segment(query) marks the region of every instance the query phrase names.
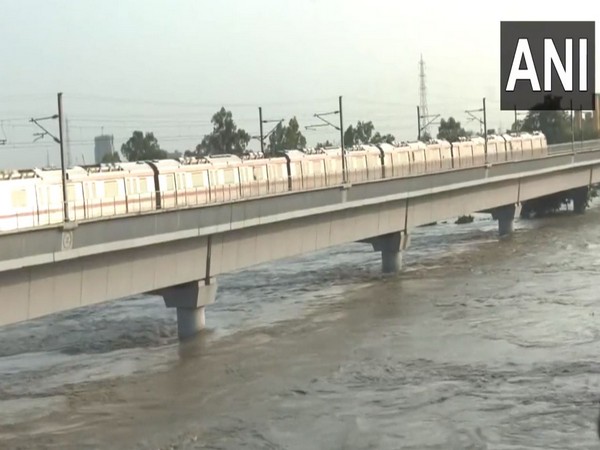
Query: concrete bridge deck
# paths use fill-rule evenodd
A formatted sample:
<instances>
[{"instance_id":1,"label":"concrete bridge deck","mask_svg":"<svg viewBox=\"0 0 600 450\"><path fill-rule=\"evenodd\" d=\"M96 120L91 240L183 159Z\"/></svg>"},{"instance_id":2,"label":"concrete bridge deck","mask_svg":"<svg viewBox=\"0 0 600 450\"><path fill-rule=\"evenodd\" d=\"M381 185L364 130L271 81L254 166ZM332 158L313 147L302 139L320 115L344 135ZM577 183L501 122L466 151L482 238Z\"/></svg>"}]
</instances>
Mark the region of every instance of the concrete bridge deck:
<instances>
[{"instance_id":1,"label":"concrete bridge deck","mask_svg":"<svg viewBox=\"0 0 600 450\"><path fill-rule=\"evenodd\" d=\"M589 185L600 183L600 144L591 144L575 153L563 153L554 148L548 157L438 173L296 192L199 207L169 210L0 234L0 325L21 321L67 309L142 293L155 293L164 296L167 306L177 307L180 336L188 336L204 325L204 307L214 301L216 290L215 276L260 263L301 254L331 246L356 241L369 242L376 251L381 251L383 271L393 272L399 270L402 250L408 246L410 230L420 225L478 211L489 211L499 221L501 234L510 233L516 204L558 192L568 192L575 200L583 198Z\"/></svg>"}]
</instances>

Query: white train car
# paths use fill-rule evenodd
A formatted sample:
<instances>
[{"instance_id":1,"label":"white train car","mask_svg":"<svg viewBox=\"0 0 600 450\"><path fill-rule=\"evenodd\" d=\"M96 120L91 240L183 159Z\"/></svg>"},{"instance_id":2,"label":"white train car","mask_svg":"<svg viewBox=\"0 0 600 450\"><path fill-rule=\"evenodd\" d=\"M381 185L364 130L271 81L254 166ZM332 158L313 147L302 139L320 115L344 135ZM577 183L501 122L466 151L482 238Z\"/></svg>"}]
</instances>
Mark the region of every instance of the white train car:
<instances>
[{"instance_id":1,"label":"white train car","mask_svg":"<svg viewBox=\"0 0 600 450\"><path fill-rule=\"evenodd\" d=\"M0 231L10 231L38 226L47 225L51 223L47 211L42 210L42 216L40 216L40 212L37 201L38 189L40 189L40 180L35 170L16 170L14 171L0 171ZM62 205L59 198L59 205L61 206L58 222L62 221Z\"/></svg>"},{"instance_id":2,"label":"white train car","mask_svg":"<svg viewBox=\"0 0 600 450\"><path fill-rule=\"evenodd\" d=\"M347 168L348 182L353 183L381 179L382 173L381 151L378 147L370 145L362 145L350 149L347 153Z\"/></svg>"},{"instance_id":3,"label":"white train car","mask_svg":"<svg viewBox=\"0 0 600 450\"><path fill-rule=\"evenodd\" d=\"M325 157L325 162L327 177L327 185L330 186L343 184L343 171L342 150L340 146L335 148L329 148L321 150ZM347 153L343 156L346 158L346 163L348 162Z\"/></svg>"},{"instance_id":4,"label":"white train car","mask_svg":"<svg viewBox=\"0 0 600 450\"><path fill-rule=\"evenodd\" d=\"M327 164L327 156L322 150L308 149L304 151L298 150L291 150L285 151L288 167L288 174L290 178L290 190L305 190L318 188L327 186L329 182L329 176Z\"/></svg>"},{"instance_id":5,"label":"white train car","mask_svg":"<svg viewBox=\"0 0 600 450\"><path fill-rule=\"evenodd\" d=\"M455 169L473 167L474 163L473 156L473 147L471 142L465 138L461 138L457 141L452 143L452 149Z\"/></svg>"},{"instance_id":6,"label":"white train car","mask_svg":"<svg viewBox=\"0 0 600 450\"><path fill-rule=\"evenodd\" d=\"M288 190L288 176L287 161L285 157L278 156L265 159L263 153L248 152L242 156L242 163L240 167L240 176L242 193L242 197L253 197L284 192Z\"/></svg>"},{"instance_id":7,"label":"white train car","mask_svg":"<svg viewBox=\"0 0 600 450\"><path fill-rule=\"evenodd\" d=\"M70 220L82 220L127 214L127 192L125 184L126 174L119 164L99 164L101 165L77 166L67 171L68 182L67 187L67 196ZM45 183L50 182L49 177L53 176L52 185L58 185L60 190L60 171L53 171L53 174L45 174L41 176Z\"/></svg>"},{"instance_id":8,"label":"white train car","mask_svg":"<svg viewBox=\"0 0 600 450\"><path fill-rule=\"evenodd\" d=\"M178 207L194 206L208 204L210 201L210 188L209 175L211 164L204 158L183 158L178 161L178 166L171 164L164 166L160 165L156 168L167 173L173 172L175 177L175 198Z\"/></svg>"},{"instance_id":9,"label":"white train car","mask_svg":"<svg viewBox=\"0 0 600 450\"><path fill-rule=\"evenodd\" d=\"M381 149L383 161L385 178L410 176L411 159L412 155L410 146L405 143L400 144L400 147L385 143L377 145Z\"/></svg>"},{"instance_id":10,"label":"white train car","mask_svg":"<svg viewBox=\"0 0 600 450\"><path fill-rule=\"evenodd\" d=\"M123 173L126 195L126 204L128 213L137 213L151 211L157 209L157 197L156 174L150 165L144 162L125 162L123 163L117 163Z\"/></svg>"},{"instance_id":11,"label":"white train car","mask_svg":"<svg viewBox=\"0 0 600 450\"><path fill-rule=\"evenodd\" d=\"M507 161L506 142L502 136L496 135L488 135L487 142L487 159L490 164L499 163Z\"/></svg>"},{"instance_id":12,"label":"white train car","mask_svg":"<svg viewBox=\"0 0 600 450\"><path fill-rule=\"evenodd\" d=\"M537 131L532 133L531 137L532 141L532 157L535 158L544 157L548 155L548 148L546 138L542 132Z\"/></svg>"},{"instance_id":13,"label":"white train car","mask_svg":"<svg viewBox=\"0 0 600 450\"><path fill-rule=\"evenodd\" d=\"M452 169L452 150L451 145L448 141L444 140L433 139L426 143L425 155L427 172L434 172Z\"/></svg>"},{"instance_id":14,"label":"white train car","mask_svg":"<svg viewBox=\"0 0 600 450\"><path fill-rule=\"evenodd\" d=\"M510 133L512 134L507 134L503 135L506 142L507 153L510 153L510 161L518 161L523 159L522 139L519 135L515 133Z\"/></svg>"},{"instance_id":15,"label":"white train car","mask_svg":"<svg viewBox=\"0 0 600 450\"><path fill-rule=\"evenodd\" d=\"M210 165L209 174L211 201L216 202L225 202L241 199L241 192L239 168L242 164L242 160L238 156L229 154L223 154L221 155L212 155L206 158Z\"/></svg>"},{"instance_id":16,"label":"white train car","mask_svg":"<svg viewBox=\"0 0 600 450\"><path fill-rule=\"evenodd\" d=\"M414 142L409 142L405 144L409 147L410 159L410 175L416 175L423 174L427 172L426 160L426 146L423 142L418 141Z\"/></svg>"}]
</instances>

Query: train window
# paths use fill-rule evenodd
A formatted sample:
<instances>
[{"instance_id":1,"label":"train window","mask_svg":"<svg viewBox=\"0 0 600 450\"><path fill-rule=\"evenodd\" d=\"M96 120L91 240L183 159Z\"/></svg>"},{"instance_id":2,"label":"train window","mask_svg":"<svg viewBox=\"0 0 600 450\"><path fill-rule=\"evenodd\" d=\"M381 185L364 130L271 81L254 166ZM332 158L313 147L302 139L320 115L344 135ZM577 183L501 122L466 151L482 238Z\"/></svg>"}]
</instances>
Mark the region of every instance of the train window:
<instances>
[{"instance_id":1,"label":"train window","mask_svg":"<svg viewBox=\"0 0 600 450\"><path fill-rule=\"evenodd\" d=\"M140 181L140 192L144 193L148 192L148 185L147 180L146 178L142 178L138 181Z\"/></svg>"},{"instance_id":2,"label":"train window","mask_svg":"<svg viewBox=\"0 0 600 450\"><path fill-rule=\"evenodd\" d=\"M192 183L193 187L203 187L204 185L204 173L202 172L196 172L191 174L192 178Z\"/></svg>"},{"instance_id":3,"label":"train window","mask_svg":"<svg viewBox=\"0 0 600 450\"><path fill-rule=\"evenodd\" d=\"M256 166L253 168L254 172L254 177L256 181L262 181L265 179L264 172L265 167L263 166Z\"/></svg>"},{"instance_id":4,"label":"train window","mask_svg":"<svg viewBox=\"0 0 600 450\"><path fill-rule=\"evenodd\" d=\"M74 185L67 185L67 197L69 202L72 202L76 200L77 198L76 194L75 187Z\"/></svg>"},{"instance_id":5,"label":"train window","mask_svg":"<svg viewBox=\"0 0 600 450\"><path fill-rule=\"evenodd\" d=\"M175 190L175 186L174 179L173 175L167 175L166 177L166 181L167 191L173 191Z\"/></svg>"},{"instance_id":6,"label":"train window","mask_svg":"<svg viewBox=\"0 0 600 450\"><path fill-rule=\"evenodd\" d=\"M107 198L112 198L117 197L118 193L118 190L117 181L105 181L104 186L104 197Z\"/></svg>"},{"instance_id":7,"label":"train window","mask_svg":"<svg viewBox=\"0 0 600 450\"><path fill-rule=\"evenodd\" d=\"M225 169L224 171L223 169L224 184L234 184L235 182L235 178L233 169Z\"/></svg>"},{"instance_id":8,"label":"train window","mask_svg":"<svg viewBox=\"0 0 600 450\"><path fill-rule=\"evenodd\" d=\"M22 208L27 206L27 191L23 189L19 190L16 190L12 192L12 202L13 208Z\"/></svg>"}]
</instances>

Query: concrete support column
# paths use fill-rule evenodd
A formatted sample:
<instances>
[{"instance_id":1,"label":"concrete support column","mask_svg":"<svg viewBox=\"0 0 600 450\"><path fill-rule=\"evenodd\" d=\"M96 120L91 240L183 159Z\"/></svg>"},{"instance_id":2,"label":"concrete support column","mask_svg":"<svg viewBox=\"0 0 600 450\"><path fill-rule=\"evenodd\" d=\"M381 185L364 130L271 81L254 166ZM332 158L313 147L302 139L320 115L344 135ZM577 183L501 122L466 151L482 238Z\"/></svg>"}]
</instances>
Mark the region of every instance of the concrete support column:
<instances>
[{"instance_id":1,"label":"concrete support column","mask_svg":"<svg viewBox=\"0 0 600 450\"><path fill-rule=\"evenodd\" d=\"M577 214L584 214L588 203L589 188L587 186L585 187L574 190L572 196L574 211Z\"/></svg>"},{"instance_id":2,"label":"concrete support column","mask_svg":"<svg viewBox=\"0 0 600 450\"><path fill-rule=\"evenodd\" d=\"M173 307L177 308L178 335L180 339L185 339L196 334L205 327L205 306L214 303L216 298L217 286L216 279L212 278L208 280L194 281L154 291L153 294L159 295L163 296L166 306L170 308Z\"/></svg>"},{"instance_id":3,"label":"concrete support column","mask_svg":"<svg viewBox=\"0 0 600 450\"><path fill-rule=\"evenodd\" d=\"M499 236L505 236L510 234L513 232L513 228L515 212L516 208L514 204L510 204L499 207L492 210L492 216L494 220L498 220L499 232Z\"/></svg>"},{"instance_id":4,"label":"concrete support column","mask_svg":"<svg viewBox=\"0 0 600 450\"><path fill-rule=\"evenodd\" d=\"M382 259L382 273L399 273L402 267L402 251L408 247L408 235L403 232L396 232L369 239L368 242L372 244L374 251L380 251Z\"/></svg>"}]
</instances>

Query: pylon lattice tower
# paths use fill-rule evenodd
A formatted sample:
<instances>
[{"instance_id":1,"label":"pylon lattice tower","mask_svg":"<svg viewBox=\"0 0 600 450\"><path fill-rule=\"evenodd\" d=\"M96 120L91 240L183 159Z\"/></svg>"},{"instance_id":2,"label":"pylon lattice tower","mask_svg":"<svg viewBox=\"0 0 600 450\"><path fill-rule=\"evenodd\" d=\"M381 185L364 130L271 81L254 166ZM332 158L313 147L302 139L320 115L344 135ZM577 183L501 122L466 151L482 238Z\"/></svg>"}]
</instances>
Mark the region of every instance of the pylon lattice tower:
<instances>
[{"instance_id":1,"label":"pylon lattice tower","mask_svg":"<svg viewBox=\"0 0 600 450\"><path fill-rule=\"evenodd\" d=\"M421 55L419 65L419 71L420 85L419 89L420 97L420 113L422 117L427 119L429 116L427 102L426 84L425 73L425 66L422 54ZM425 120L425 124L420 132L429 134L428 124Z\"/></svg>"}]
</instances>

